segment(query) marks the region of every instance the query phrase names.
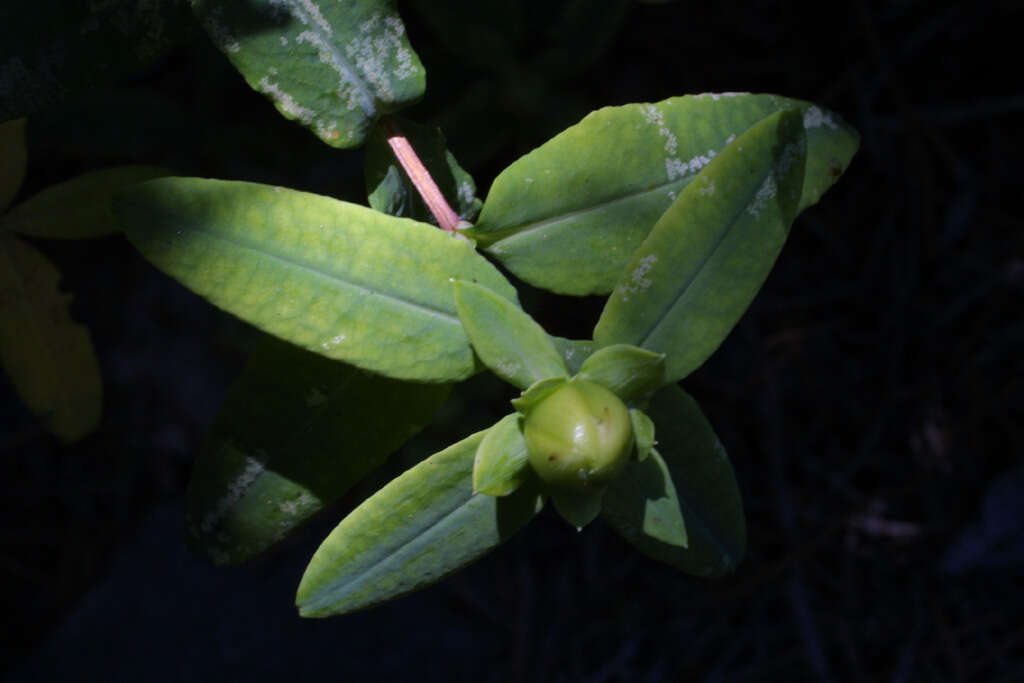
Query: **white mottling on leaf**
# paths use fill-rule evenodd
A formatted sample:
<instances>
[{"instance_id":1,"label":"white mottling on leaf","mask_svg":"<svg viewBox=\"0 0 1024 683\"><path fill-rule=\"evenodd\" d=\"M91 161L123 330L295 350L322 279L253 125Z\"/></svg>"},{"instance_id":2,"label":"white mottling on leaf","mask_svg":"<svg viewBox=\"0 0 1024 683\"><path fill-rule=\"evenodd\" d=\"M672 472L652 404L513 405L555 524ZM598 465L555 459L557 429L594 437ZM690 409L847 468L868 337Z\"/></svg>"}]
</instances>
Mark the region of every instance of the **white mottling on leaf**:
<instances>
[{"instance_id":1,"label":"white mottling on leaf","mask_svg":"<svg viewBox=\"0 0 1024 683\"><path fill-rule=\"evenodd\" d=\"M703 181L703 187L700 187L698 191L700 195L705 196L709 196L713 195L716 189L715 183L711 178L707 177L702 177Z\"/></svg>"},{"instance_id":2,"label":"white mottling on leaf","mask_svg":"<svg viewBox=\"0 0 1024 683\"><path fill-rule=\"evenodd\" d=\"M525 182L529 184L534 182L534 179L532 178L525 178L524 181Z\"/></svg>"},{"instance_id":3,"label":"white mottling on leaf","mask_svg":"<svg viewBox=\"0 0 1024 683\"><path fill-rule=\"evenodd\" d=\"M758 190L753 200L747 209L747 213L759 218L760 213L772 199L774 199L777 193L777 185L773 175L769 175Z\"/></svg>"},{"instance_id":4,"label":"white mottling on leaf","mask_svg":"<svg viewBox=\"0 0 1024 683\"><path fill-rule=\"evenodd\" d=\"M710 149L704 154L699 154L685 162L677 158L672 158L666 159L666 171L669 181L673 181L688 175L697 173L713 159L717 155L714 150Z\"/></svg>"},{"instance_id":5,"label":"white mottling on leaf","mask_svg":"<svg viewBox=\"0 0 1024 683\"><path fill-rule=\"evenodd\" d=\"M341 344L346 338L346 334L340 334L322 343L321 346L324 350L328 350L335 346Z\"/></svg>"},{"instance_id":6,"label":"white mottling on leaf","mask_svg":"<svg viewBox=\"0 0 1024 683\"><path fill-rule=\"evenodd\" d=\"M279 503L278 508L288 516L295 517L301 513L305 513L311 509L319 506L319 501L307 492L303 491L298 497L292 500Z\"/></svg>"},{"instance_id":7,"label":"white mottling on leaf","mask_svg":"<svg viewBox=\"0 0 1024 683\"><path fill-rule=\"evenodd\" d=\"M458 185L457 192L457 198L460 203L467 206L473 202L474 198L474 187L467 181L463 181Z\"/></svg>"},{"instance_id":8,"label":"white mottling on leaf","mask_svg":"<svg viewBox=\"0 0 1024 683\"><path fill-rule=\"evenodd\" d=\"M497 369L500 374L507 376L514 376L517 371L521 368L521 364L511 360L507 360L497 363Z\"/></svg>"},{"instance_id":9,"label":"white mottling on leaf","mask_svg":"<svg viewBox=\"0 0 1024 683\"><path fill-rule=\"evenodd\" d=\"M264 471L265 467L266 454L258 450L254 453L257 457L246 455L244 459L245 466L235 479L228 484L226 493L203 518L200 527L203 533L210 534L219 522L241 499L249 488Z\"/></svg>"},{"instance_id":10,"label":"white mottling on leaf","mask_svg":"<svg viewBox=\"0 0 1024 683\"><path fill-rule=\"evenodd\" d=\"M714 101L717 101L721 98L737 97L751 94L748 92L723 92L721 93L702 93L695 96L698 98L710 98Z\"/></svg>"},{"instance_id":11,"label":"white mottling on leaf","mask_svg":"<svg viewBox=\"0 0 1024 683\"><path fill-rule=\"evenodd\" d=\"M272 98L280 111L291 118L296 119L307 125L313 121L315 116L315 112L308 108L299 105L289 93L283 91L278 84L270 81L268 76L265 76L258 82L259 90Z\"/></svg>"},{"instance_id":12,"label":"white mottling on leaf","mask_svg":"<svg viewBox=\"0 0 1024 683\"><path fill-rule=\"evenodd\" d=\"M270 4L275 7L285 7L291 14L305 25L314 24L319 30L329 35L333 34L332 28L323 16L318 5L311 0L270 0Z\"/></svg>"},{"instance_id":13,"label":"white mottling on leaf","mask_svg":"<svg viewBox=\"0 0 1024 683\"><path fill-rule=\"evenodd\" d=\"M628 280L619 285L618 289L623 301L628 301L631 295L639 294L647 290L652 284L652 280L646 276L658 261L656 254L649 254L641 259L632 271Z\"/></svg>"},{"instance_id":14,"label":"white mottling on leaf","mask_svg":"<svg viewBox=\"0 0 1024 683\"><path fill-rule=\"evenodd\" d=\"M730 134L726 140L725 139L725 144L728 145L732 143L736 138L736 134Z\"/></svg>"},{"instance_id":15,"label":"white mottling on leaf","mask_svg":"<svg viewBox=\"0 0 1024 683\"><path fill-rule=\"evenodd\" d=\"M209 14L203 19L202 23L215 44L223 51L231 53L236 53L240 51L241 47L238 41L227 27L219 22L217 18L213 14Z\"/></svg>"},{"instance_id":16,"label":"white mottling on leaf","mask_svg":"<svg viewBox=\"0 0 1024 683\"><path fill-rule=\"evenodd\" d=\"M831 129L838 129L837 125L828 114L825 114L818 106L809 106L804 114L803 121L805 129L810 129L819 127L823 125Z\"/></svg>"},{"instance_id":17,"label":"white mottling on leaf","mask_svg":"<svg viewBox=\"0 0 1024 683\"><path fill-rule=\"evenodd\" d=\"M671 190L667 192L667 195L671 201L675 201L678 195L678 193Z\"/></svg>"},{"instance_id":18,"label":"white mottling on leaf","mask_svg":"<svg viewBox=\"0 0 1024 683\"><path fill-rule=\"evenodd\" d=\"M285 47L289 45L289 42L287 37L282 35L281 37L280 35L280 43L282 47Z\"/></svg>"}]
</instances>

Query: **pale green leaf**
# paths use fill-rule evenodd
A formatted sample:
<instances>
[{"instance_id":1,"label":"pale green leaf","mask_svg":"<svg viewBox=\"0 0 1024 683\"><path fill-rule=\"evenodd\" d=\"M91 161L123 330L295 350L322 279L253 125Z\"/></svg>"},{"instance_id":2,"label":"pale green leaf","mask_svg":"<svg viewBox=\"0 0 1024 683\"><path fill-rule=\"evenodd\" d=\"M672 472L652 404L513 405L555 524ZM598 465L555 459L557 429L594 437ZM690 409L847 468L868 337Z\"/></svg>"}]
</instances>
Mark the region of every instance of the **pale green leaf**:
<instances>
[{"instance_id":1,"label":"pale green leaf","mask_svg":"<svg viewBox=\"0 0 1024 683\"><path fill-rule=\"evenodd\" d=\"M455 310L450 277L474 279L504 297L515 300L515 289L471 245L428 225L392 216L327 197L259 184L188 178L164 178L133 186L118 195L114 208L130 240L152 263L216 305L265 330L308 350L395 378L422 381L448 381L466 378L477 370L473 352Z\"/></svg>"},{"instance_id":2,"label":"pale green leaf","mask_svg":"<svg viewBox=\"0 0 1024 683\"><path fill-rule=\"evenodd\" d=\"M636 401L652 393L664 384L665 368L665 354L651 351L627 344L617 344L601 348L587 358L580 368L579 377L601 384L613 392L624 402Z\"/></svg>"},{"instance_id":3,"label":"pale green leaf","mask_svg":"<svg viewBox=\"0 0 1024 683\"><path fill-rule=\"evenodd\" d=\"M362 145L374 121L421 98L425 85L425 70L410 45L393 0L362 0L355 2L304 0L191 0L193 8L210 37L238 69L252 88L270 98L282 115L307 127L326 143L337 148Z\"/></svg>"},{"instance_id":4,"label":"pale green leaf","mask_svg":"<svg viewBox=\"0 0 1024 683\"><path fill-rule=\"evenodd\" d=\"M113 213L112 200L114 193L131 184L173 174L166 169L147 166L122 166L83 174L72 179L49 187L17 205L0 219L0 228L40 238L76 239L106 236L120 231L120 225Z\"/></svg>"},{"instance_id":5,"label":"pale green leaf","mask_svg":"<svg viewBox=\"0 0 1024 683\"><path fill-rule=\"evenodd\" d=\"M27 166L27 151L24 119L18 119L0 123L0 214L8 207L20 190L25 174Z\"/></svg>"},{"instance_id":6,"label":"pale green leaf","mask_svg":"<svg viewBox=\"0 0 1024 683\"><path fill-rule=\"evenodd\" d=\"M511 403L518 413L524 415L528 415L532 408L541 402L569 380L565 377L553 377L536 382L522 392L518 398L512 399Z\"/></svg>"},{"instance_id":7,"label":"pale green leaf","mask_svg":"<svg viewBox=\"0 0 1024 683\"><path fill-rule=\"evenodd\" d=\"M450 385L413 383L386 378L319 356L269 336L260 342L239 378L233 384L204 441L191 475L186 504L186 530L190 545L218 564L244 562L258 555L331 504L430 422L450 392Z\"/></svg>"},{"instance_id":8,"label":"pale green leaf","mask_svg":"<svg viewBox=\"0 0 1024 683\"><path fill-rule=\"evenodd\" d=\"M586 359L598 348L595 342L591 340L572 340L560 337L554 336L550 338L563 359L570 374L574 375L578 373Z\"/></svg>"},{"instance_id":9,"label":"pale green leaf","mask_svg":"<svg viewBox=\"0 0 1024 683\"><path fill-rule=\"evenodd\" d=\"M595 329L594 338L602 346L625 342L667 354L665 382L675 382L690 373L712 354L742 315L765 280L784 243L798 207L804 170L805 138L801 112L794 110L766 117L735 140L701 171L696 181L686 187L638 249L608 301Z\"/></svg>"},{"instance_id":10,"label":"pale green leaf","mask_svg":"<svg viewBox=\"0 0 1024 683\"><path fill-rule=\"evenodd\" d=\"M8 234L0 232L0 363L21 399L55 436L67 442L76 441L91 432L101 419L103 385L88 329L72 320L68 309L72 297L59 290L60 274L49 260L32 246Z\"/></svg>"},{"instance_id":11,"label":"pale green leaf","mask_svg":"<svg viewBox=\"0 0 1024 683\"><path fill-rule=\"evenodd\" d=\"M475 492L496 496L506 496L518 489L529 477L531 472L528 459L526 444L520 425L521 416L516 412L503 418L487 431L476 452L473 474L473 488Z\"/></svg>"},{"instance_id":12,"label":"pale green leaf","mask_svg":"<svg viewBox=\"0 0 1024 683\"><path fill-rule=\"evenodd\" d=\"M637 409L630 409L630 417L634 436L636 457L637 461L644 461L647 457L656 443L655 438L655 426L651 418L641 411Z\"/></svg>"},{"instance_id":13,"label":"pale green leaf","mask_svg":"<svg viewBox=\"0 0 1024 683\"><path fill-rule=\"evenodd\" d=\"M330 533L311 559L298 588L296 603L303 617L324 617L358 610L423 587L472 562L509 538L541 509L542 498L528 483L509 496L499 497L472 493L472 473L475 453L485 433L481 431L436 454L402 474L356 508Z\"/></svg>"},{"instance_id":14,"label":"pale green leaf","mask_svg":"<svg viewBox=\"0 0 1024 683\"><path fill-rule=\"evenodd\" d=\"M616 528L630 528L640 537L672 547L687 548L688 542L686 526L675 487L666 464L655 448L645 459L630 462L620 476L611 483L605 496L603 514Z\"/></svg>"},{"instance_id":15,"label":"pale green leaf","mask_svg":"<svg viewBox=\"0 0 1024 683\"><path fill-rule=\"evenodd\" d=\"M655 490L659 481L673 485L686 528L688 547L680 547L650 534L645 528L648 519L646 498L641 506L636 495L625 495L626 481L619 487L616 481L606 495L603 516L622 537L648 556L671 565L689 574L706 577L717 576L735 570L745 551L746 533L742 502L733 471L724 448L694 400L673 384L655 394L648 411L658 428L658 454L663 458L669 477L660 467L657 477L651 468L658 464L653 455L641 463L631 462L626 473L646 474L640 480ZM671 513L672 508L658 497L650 512Z\"/></svg>"},{"instance_id":16,"label":"pale green leaf","mask_svg":"<svg viewBox=\"0 0 1024 683\"><path fill-rule=\"evenodd\" d=\"M388 214L436 224L436 219L396 158L387 140L394 132L384 123L378 123L367 141L365 150L364 171L369 203L372 208ZM476 196L476 186L474 180L457 162L454 156L447 150L445 138L439 128L419 125L405 120L398 120L400 134L406 138L452 208L460 218L469 221L475 219L482 203Z\"/></svg>"},{"instance_id":17,"label":"pale green leaf","mask_svg":"<svg viewBox=\"0 0 1024 683\"><path fill-rule=\"evenodd\" d=\"M561 358L544 330L525 312L507 299L497 295L481 284L457 280L453 284L458 313L474 349L484 364L499 376L523 390L538 381L554 377L568 377L567 372Z\"/></svg>"},{"instance_id":18,"label":"pale green leaf","mask_svg":"<svg viewBox=\"0 0 1024 683\"><path fill-rule=\"evenodd\" d=\"M780 111L795 108L801 112L807 136L807 171L799 206L801 210L815 203L847 167L860 141L856 132L832 113L809 103L777 96L726 93L678 97L651 104L635 104L600 109L509 166L494 181L472 236L517 276L534 285L560 293L577 295L610 293L636 249L677 196L717 154L749 128Z\"/></svg>"}]
</instances>

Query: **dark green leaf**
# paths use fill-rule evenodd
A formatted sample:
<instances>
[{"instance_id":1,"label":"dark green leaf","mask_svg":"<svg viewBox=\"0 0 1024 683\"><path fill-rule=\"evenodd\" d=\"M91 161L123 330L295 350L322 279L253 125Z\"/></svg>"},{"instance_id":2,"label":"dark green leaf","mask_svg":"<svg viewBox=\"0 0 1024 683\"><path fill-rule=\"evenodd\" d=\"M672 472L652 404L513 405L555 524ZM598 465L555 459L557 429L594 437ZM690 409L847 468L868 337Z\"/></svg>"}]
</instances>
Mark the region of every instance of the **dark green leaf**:
<instances>
[{"instance_id":1,"label":"dark green leaf","mask_svg":"<svg viewBox=\"0 0 1024 683\"><path fill-rule=\"evenodd\" d=\"M716 576L735 570L744 553L746 542L746 533L741 499L732 468L724 448L694 400L675 385L664 388L653 397L649 411L658 429L658 452L662 457L671 476L663 479L674 486L688 534L688 548L667 543L645 532L646 504L639 505L636 497L622 496L609 490L605 503L605 517L619 534L645 554L690 574L707 577ZM657 482L650 464L655 458L650 457L642 463L630 463L631 468L639 466L651 474L649 482Z\"/></svg>"},{"instance_id":2,"label":"dark green leaf","mask_svg":"<svg viewBox=\"0 0 1024 683\"><path fill-rule=\"evenodd\" d=\"M122 77L157 60L173 48L190 40L199 33L186 3L179 0L100 0L73 2L65 0L35 0L31 2L7 2L0 12L0 121L25 116L56 104L70 96L84 95L112 84Z\"/></svg>"},{"instance_id":3,"label":"dark green leaf","mask_svg":"<svg viewBox=\"0 0 1024 683\"><path fill-rule=\"evenodd\" d=\"M207 299L264 330L314 352L396 378L423 381L448 381L466 378L477 370L471 347L456 313L450 277L472 279L514 301L515 290L470 244L423 223L393 217L327 197L259 184L187 178L166 178L132 186L119 195L114 208L131 242L155 265Z\"/></svg>"},{"instance_id":4,"label":"dark green leaf","mask_svg":"<svg viewBox=\"0 0 1024 683\"><path fill-rule=\"evenodd\" d=\"M369 203L372 208L391 215L411 218L423 222L436 223L436 220L396 158L387 140L392 134L387 125L378 123L367 141L364 168ZM424 126L401 120L399 124L401 134L405 136L450 205L460 218L471 221L475 218L482 204L476 196L476 186L471 176L459 166L453 155L447 151L445 139L439 128Z\"/></svg>"},{"instance_id":5,"label":"dark green leaf","mask_svg":"<svg viewBox=\"0 0 1024 683\"><path fill-rule=\"evenodd\" d=\"M742 315L763 283L783 245L797 211L802 185L806 144L801 112L792 110L767 117L748 130L712 160L682 192L635 253L620 282L608 300L595 329L594 338L601 346L625 342L667 354L665 382L675 382L690 373L711 355Z\"/></svg>"},{"instance_id":6,"label":"dark green leaf","mask_svg":"<svg viewBox=\"0 0 1024 683\"><path fill-rule=\"evenodd\" d=\"M168 169L146 166L122 166L83 174L68 181L51 186L17 205L0 219L0 228L35 237L66 239L92 238L113 234L120 231L120 225L113 213L112 200L114 193L131 184L170 175Z\"/></svg>"},{"instance_id":7,"label":"dark green leaf","mask_svg":"<svg viewBox=\"0 0 1024 683\"><path fill-rule=\"evenodd\" d=\"M605 496L603 515L618 529L629 529L639 538L648 539L652 542L685 549L688 545L687 530L676 491L666 464L656 449L649 451L649 457L629 463L623 473L611 483Z\"/></svg>"},{"instance_id":8,"label":"dark green leaf","mask_svg":"<svg viewBox=\"0 0 1024 683\"><path fill-rule=\"evenodd\" d=\"M517 489L529 478L530 470L525 439L522 434L520 424L521 417L517 412L503 418L488 430L476 452L473 474L473 488L475 492L496 496L507 496Z\"/></svg>"},{"instance_id":9,"label":"dark green leaf","mask_svg":"<svg viewBox=\"0 0 1024 683\"><path fill-rule=\"evenodd\" d=\"M579 372L580 378L597 382L612 391L624 402L635 401L649 395L664 384L665 368L665 354L653 352L627 344L617 344L601 348L586 359Z\"/></svg>"},{"instance_id":10,"label":"dark green leaf","mask_svg":"<svg viewBox=\"0 0 1024 683\"><path fill-rule=\"evenodd\" d=\"M848 165L858 145L858 134L833 114L809 103L771 95L710 94L672 98L655 104L636 104L600 109L509 166L494 181L472 236L516 275L534 285L560 293L579 295L610 292L637 248L675 198L720 151L753 125L783 110L799 108L807 133L807 171L799 206L801 210L817 202Z\"/></svg>"},{"instance_id":11,"label":"dark green leaf","mask_svg":"<svg viewBox=\"0 0 1024 683\"><path fill-rule=\"evenodd\" d=\"M554 377L568 377L565 366L547 334L531 317L507 299L497 295L486 287L470 282L457 280L453 283L457 311L474 349L485 365L502 378L523 390L538 381Z\"/></svg>"},{"instance_id":12,"label":"dark green leaf","mask_svg":"<svg viewBox=\"0 0 1024 683\"><path fill-rule=\"evenodd\" d=\"M648 456L655 443L655 426L652 420L644 413L637 409L630 409L630 415L635 442L636 460L643 462Z\"/></svg>"},{"instance_id":13,"label":"dark green leaf","mask_svg":"<svg viewBox=\"0 0 1024 683\"><path fill-rule=\"evenodd\" d=\"M550 491L551 501L562 518L573 526L579 531L586 526L600 514L602 509L602 498L605 493L605 489L594 491L568 491L559 489Z\"/></svg>"},{"instance_id":14,"label":"dark green leaf","mask_svg":"<svg viewBox=\"0 0 1024 683\"><path fill-rule=\"evenodd\" d=\"M337 148L362 145L374 121L421 98L425 85L425 70L410 45L393 0L361 0L357 2L316 2L312 0L192 0L192 6L209 35L254 89L272 99L281 114L306 126L326 143Z\"/></svg>"},{"instance_id":15,"label":"dark green leaf","mask_svg":"<svg viewBox=\"0 0 1024 683\"><path fill-rule=\"evenodd\" d=\"M296 603L303 617L323 617L358 610L426 586L470 563L508 539L541 509L542 499L529 483L511 495L500 498L471 492L474 455L485 432L479 432L430 457L401 475L355 509L332 531L311 559L298 589Z\"/></svg>"},{"instance_id":16,"label":"dark green leaf","mask_svg":"<svg viewBox=\"0 0 1024 683\"><path fill-rule=\"evenodd\" d=\"M255 557L332 503L430 421L449 393L450 385L405 382L374 375L306 351L272 337L264 337L230 391L205 440L193 471L186 504L186 528L190 544L218 564L243 562Z\"/></svg>"}]
</instances>

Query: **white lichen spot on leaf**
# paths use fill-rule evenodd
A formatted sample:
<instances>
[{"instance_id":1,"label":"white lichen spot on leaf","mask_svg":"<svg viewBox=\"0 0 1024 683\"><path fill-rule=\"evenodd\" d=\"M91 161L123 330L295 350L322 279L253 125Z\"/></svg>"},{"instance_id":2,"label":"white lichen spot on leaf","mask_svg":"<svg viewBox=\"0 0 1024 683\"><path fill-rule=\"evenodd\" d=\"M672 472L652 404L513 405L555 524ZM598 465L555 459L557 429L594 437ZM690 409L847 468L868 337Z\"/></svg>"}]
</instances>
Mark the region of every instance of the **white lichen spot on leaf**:
<instances>
[{"instance_id":1,"label":"white lichen spot on leaf","mask_svg":"<svg viewBox=\"0 0 1024 683\"><path fill-rule=\"evenodd\" d=\"M823 125L831 129L837 129L838 125L832 120L831 116L825 113L817 106L810 106L804 113L803 121L805 129L810 129L819 127Z\"/></svg>"},{"instance_id":2,"label":"white lichen spot on leaf","mask_svg":"<svg viewBox=\"0 0 1024 683\"><path fill-rule=\"evenodd\" d=\"M642 258L631 273L629 279L621 284L618 288L619 294L624 302L629 300L630 296L642 293L651 287L652 281L647 275L658 261L658 257L654 254L649 254Z\"/></svg>"}]
</instances>

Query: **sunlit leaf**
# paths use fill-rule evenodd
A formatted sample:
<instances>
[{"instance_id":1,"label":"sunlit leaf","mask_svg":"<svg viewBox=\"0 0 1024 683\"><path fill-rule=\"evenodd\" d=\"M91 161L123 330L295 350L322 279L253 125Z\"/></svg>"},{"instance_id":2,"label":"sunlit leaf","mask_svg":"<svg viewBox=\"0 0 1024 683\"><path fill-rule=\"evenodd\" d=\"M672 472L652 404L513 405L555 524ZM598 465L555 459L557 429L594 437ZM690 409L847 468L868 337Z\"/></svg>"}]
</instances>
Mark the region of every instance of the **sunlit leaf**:
<instances>
[{"instance_id":1,"label":"sunlit leaf","mask_svg":"<svg viewBox=\"0 0 1024 683\"><path fill-rule=\"evenodd\" d=\"M277 336L306 349L392 377L420 381L447 381L468 378L477 368L472 349L456 313L450 278L474 279L501 296L515 301L515 290L496 269L464 241L431 226L318 195L259 184L187 178L164 178L129 187L115 200L115 210L130 240L152 263L216 305Z\"/></svg>"},{"instance_id":2,"label":"sunlit leaf","mask_svg":"<svg viewBox=\"0 0 1024 683\"><path fill-rule=\"evenodd\" d=\"M594 339L602 346L621 343L632 344L667 354L665 382L678 381L704 362L726 337L761 287L784 243L798 207L804 174L805 138L801 112L794 110L771 115L753 126L713 159L678 197L637 250L608 301L594 331Z\"/></svg>"},{"instance_id":3,"label":"sunlit leaf","mask_svg":"<svg viewBox=\"0 0 1024 683\"><path fill-rule=\"evenodd\" d=\"M612 391L624 402L635 401L651 393L664 384L665 370L665 355L627 344L616 344L601 348L586 359L579 371L580 378L597 382Z\"/></svg>"},{"instance_id":4,"label":"sunlit leaf","mask_svg":"<svg viewBox=\"0 0 1024 683\"><path fill-rule=\"evenodd\" d=\"M528 483L509 496L497 497L472 492L473 457L485 432L479 432L430 457L404 473L357 507L333 530L313 556L303 576L295 599L302 617L322 617L358 610L425 586L470 563L508 539L540 510L543 498Z\"/></svg>"},{"instance_id":5,"label":"sunlit leaf","mask_svg":"<svg viewBox=\"0 0 1024 683\"><path fill-rule=\"evenodd\" d=\"M548 335L531 317L507 299L497 295L486 287L470 282L456 280L453 284L457 310L466 332L480 358L493 372L521 389L525 389L536 382L553 377L566 377L567 373L560 357Z\"/></svg>"},{"instance_id":6,"label":"sunlit leaf","mask_svg":"<svg viewBox=\"0 0 1024 683\"><path fill-rule=\"evenodd\" d=\"M192 7L213 41L228 57L253 89L269 97L283 116L305 125L326 143L337 148L362 145L376 119L400 109L421 97L425 86L425 70L410 45L393 0L361 0L357 2L302 0L192 0Z\"/></svg>"},{"instance_id":7,"label":"sunlit leaf","mask_svg":"<svg viewBox=\"0 0 1024 683\"><path fill-rule=\"evenodd\" d=\"M778 112L795 108L801 112L807 136L807 166L799 210L811 205L835 182L848 165L859 143L858 134L832 113L809 103L777 96L726 93L678 97L651 104L635 104L600 109L507 167L494 181L472 236L516 275L533 285L561 293L578 295L610 292L635 251L676 197L716 155L748 129Z\"/></svg>"}]
</instances>

